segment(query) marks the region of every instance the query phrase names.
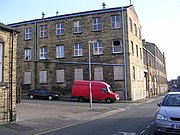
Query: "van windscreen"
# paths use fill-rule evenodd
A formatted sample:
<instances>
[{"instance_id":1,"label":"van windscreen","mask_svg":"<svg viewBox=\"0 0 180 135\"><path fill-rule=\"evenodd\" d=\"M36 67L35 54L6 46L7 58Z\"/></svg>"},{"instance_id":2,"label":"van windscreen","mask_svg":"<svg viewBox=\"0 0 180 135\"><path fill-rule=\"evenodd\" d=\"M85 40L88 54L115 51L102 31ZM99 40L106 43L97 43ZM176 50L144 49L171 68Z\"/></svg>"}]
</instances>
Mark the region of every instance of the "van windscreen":
<instances>
[{"instance_id":1,"label":"van windscreen","mask_svg":"<svg viewBox=\"0 0 180 135\"><path fill-rule=\"evenodd\" d=\"M113 92L112 88L110 87L107 88L112 92Z\"/></svg>"}]
</instances>

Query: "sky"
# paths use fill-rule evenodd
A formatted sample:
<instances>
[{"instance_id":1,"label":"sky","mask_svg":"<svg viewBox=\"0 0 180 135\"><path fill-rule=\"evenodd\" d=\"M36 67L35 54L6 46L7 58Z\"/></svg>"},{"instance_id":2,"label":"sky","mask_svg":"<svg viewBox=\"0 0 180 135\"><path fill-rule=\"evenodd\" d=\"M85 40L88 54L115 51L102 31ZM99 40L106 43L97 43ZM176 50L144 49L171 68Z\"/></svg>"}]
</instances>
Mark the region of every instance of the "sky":
<instances>
[{"instance_id":1,"label":"sky","mask_svg":"<svg viewBox=\"0 0 180 135\"><path fill-rule=\"evenodd\" d=\"M180 75L180 43L178 39L180 38L180 0L131 0L131 4L133 4L137 13L140 23L142 27L142 38L148 42L155 43L162 52L164 52L166 60L166 64L167 76L168 80L175 79ZM46 17L55 16L57 10L59 13L59 15L93 10L102 9L102 3L105 2L106 4L106 8L110 8L117 7L126 6L130 4L130 0L0 0L0 6L1 4L0 13L0 22L7 24L30 20L34 19L38 19L42 17L42 12L44 12Z\"/></svg>"}]
</instances>

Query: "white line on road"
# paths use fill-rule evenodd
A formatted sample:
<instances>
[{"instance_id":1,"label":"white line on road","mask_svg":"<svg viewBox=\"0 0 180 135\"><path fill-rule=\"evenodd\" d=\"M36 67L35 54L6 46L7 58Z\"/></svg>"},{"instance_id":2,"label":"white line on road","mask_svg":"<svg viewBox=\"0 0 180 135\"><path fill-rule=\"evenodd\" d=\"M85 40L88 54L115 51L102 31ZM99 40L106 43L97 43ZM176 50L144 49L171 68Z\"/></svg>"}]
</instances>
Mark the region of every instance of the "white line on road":
<instances>
[{"instance_id":1,"label":"white line on road","mask_svg":"<svg viewBox=\"0 0 180 135\"><path fill-rule=\"evenodd\" d=\"M145 132L146 130L143 130L140 134L146 133Z\"/></svg>"},{"instance_id":2,"label":"white line on road","mask_svg":"<svg viewBox=\"0 0 180 135\"><path fill-rule=\"evenodd\" d=\"M147 129L150 128L150 125L146 127Z\"/></svg>"},{"instance_id":3,"label":"white line on road","mask_svg":"<svg viewBox=\"0 0 180 135\"><path fill-rule=\"evenodd\" d=\"M118 134L123 135L136 135L136 133L128 132L120 132L119 130Z\"/></svg>"}]
</instances>

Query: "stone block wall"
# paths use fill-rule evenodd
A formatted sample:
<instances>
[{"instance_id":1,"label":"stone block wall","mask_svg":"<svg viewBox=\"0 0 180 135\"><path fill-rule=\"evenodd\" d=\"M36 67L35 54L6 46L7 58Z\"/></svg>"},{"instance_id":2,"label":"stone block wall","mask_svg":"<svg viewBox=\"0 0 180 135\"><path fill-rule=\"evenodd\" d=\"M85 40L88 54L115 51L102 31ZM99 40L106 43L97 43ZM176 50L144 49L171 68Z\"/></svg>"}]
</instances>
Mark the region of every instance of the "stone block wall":
<instances>
[{"instance_id":1,"label":"stone block wall","mask_svg":"<svg viewBox=\"0 0 180 135\"><path fill-rule=\"evenodd\" d=\"M6 26L0 24L0 43L2 46L2 80L0 83L0 124L5 124L13 122L16 120L16 58L17 40L17 36L15 31L14 33L14 30ZM11 66L12 68L12 70L11 70ZM12 71L12 73L11 75L11 71ZM13 56L12 54L13 52ZM12 66L11 65L12 62Z\"/></svg>"}]
</instances>

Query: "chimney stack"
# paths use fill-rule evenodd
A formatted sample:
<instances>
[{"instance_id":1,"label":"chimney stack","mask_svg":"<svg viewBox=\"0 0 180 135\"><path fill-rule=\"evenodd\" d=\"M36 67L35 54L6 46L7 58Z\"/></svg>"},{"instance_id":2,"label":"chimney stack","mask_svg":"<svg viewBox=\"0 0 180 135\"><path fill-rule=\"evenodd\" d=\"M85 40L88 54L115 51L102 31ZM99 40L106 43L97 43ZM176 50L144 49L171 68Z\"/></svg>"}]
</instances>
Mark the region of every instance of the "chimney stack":
<instances>
[{"instance_id":1,"label":"chimney stack","mask_svg":"<svg viewBox=\"0 0 180 135\"><path fill-rule=\"evenodd\" d=\"M58 10L56 13L56 16L60 15L59 14Z\"/></svg>"},{"instance_id":2,"label":"chimney stack","mask_svg":"<svg viewBox=\"0 0 180 135\"><path fill-rule=\"evenodd\" d=\"M42 11L42 19L44 19L45 15L44 11L43 13Z\"/></svg>"},{"instance_id":3,"label":"chimney stack","mask_svg":"<svg viewBox=\"0 0 180 135\"><path fill-rule=\"evenodd\" d=\"M106 10L106 5L104 1L102 4L104 10L105 8Z\"/></svg>"}]
</instances>

